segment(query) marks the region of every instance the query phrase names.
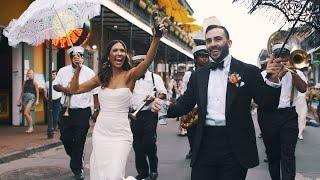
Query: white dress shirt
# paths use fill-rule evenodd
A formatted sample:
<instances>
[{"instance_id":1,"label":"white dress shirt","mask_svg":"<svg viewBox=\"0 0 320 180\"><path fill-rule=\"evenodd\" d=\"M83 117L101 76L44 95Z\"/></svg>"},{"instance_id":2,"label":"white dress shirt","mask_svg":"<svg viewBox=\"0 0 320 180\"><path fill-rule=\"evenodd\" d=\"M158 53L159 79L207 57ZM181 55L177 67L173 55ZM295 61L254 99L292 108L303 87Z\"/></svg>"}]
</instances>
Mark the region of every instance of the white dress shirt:
<instances>
[{"instance_id":1,"label":"white dress shirt","mask_svg":"<svg viewBox=\"0 0 320 180\"><path fill-rule=\"evenodd\" d=\"M279 103L278 108L284 108L291 107L291 103L292 85L292 74L289 72L288 72L282 77L281 82L282 86L281 87L281 91ZM300 70L296 70L297 73L303 81L307 82L307 80L304 74ZM297 93L297 89L295 88L294 87L294 92L293 102L292 106L296 106L295 105L294 99L296 98ZM265 79L266 73L267 75L266 71L262 71L264 72L261 72L262 75Z\"/></svg>"},{"instance_id":2,"label":"white dress shirt","mask_svg":"<svg viewBox=\"0 0 320 180\"><path fill-rule=\"evenodd\" d=\"M226 97L228 78L228 74L230 69L231 59L231 55L229 54L223 59L224 67L223 69L210 70L209 80L208 82L207 103L207 107L206 124L212 126L224 126L226 125L225 120L225 115Z\"/></svg>"},{"instance_id":3,"label":"white dress shirt","mask_svg":"<svg viewBox=\"0 0 320 180\"><path fill-rule=\"evenodd\" d=\"M70 101L70 107L68 108L86 108L91 106L92 104L92 95L98 93L98 88L96 88L92 90L92 91L80 94L72 95ZM73 65L69 65L64 67L59 70L55 80L52 85L60 85L64 87L68 87L71 80L75 71L75 69L71 66ZM95 74L93 70L84 65L82 65L82 66L79 77L79 84L80 84L90 79L95 76ZM62 92L61 104L64 104L65 100L65 96Z\"/></svg>"},{"instance_id":4,"label":"white dress shirt","mask_svg":"<svg viewBox=\"0 0 320 180\"><path fill-rule=\"evenodd\" d=\"M210 70L209 80L208 84L207 101L207 106L206 125L211 126L224 126L226 125L225 116L226 98L228 79L230 68L231 61L232 57L229 53L223 60L224 65L223 69ZM275 87L275 88L280 87L281 83L274 83L266 79L266 83L270 86Z\"/></svg>"},{"instance_id":5,"label":"white dress shirt","mask_svg":"<svg viewBox=\"0 0 320 180\"><path fill-rule=\"evenodd\" d=\"M145 76L142 80L142 78L136 81L135 86L133 92L133 100L132 98L133 105L133 109L137 109L140 104L142 104L147 95L155 95L151 93L154 91L154 87L152 77L152 73L149 71L148 70L145 74ZM167 91L164 85L164 83L161 77L157 74L153 73L154 79L154 83L156 88L157 94L164 93L162 94L167 94ZM151 105L148 106L143 108L142 110L147 110L151 109Z\"/></svg>"},{"instance_id":6,"label":"white dress shirt","mask_svg":"<svg viewBox=\"0 0 320 180\"><path fill-rule=\"evenodd\" d=\"M52 100L56 100L60 98L61 98L62 94L62 93L55 90L54 91L53 85L54 81L53 79L51 90L52 88ZM46 88L48 92L49 89L49 81L46 82Z\"/></svg>"}]
</instances>

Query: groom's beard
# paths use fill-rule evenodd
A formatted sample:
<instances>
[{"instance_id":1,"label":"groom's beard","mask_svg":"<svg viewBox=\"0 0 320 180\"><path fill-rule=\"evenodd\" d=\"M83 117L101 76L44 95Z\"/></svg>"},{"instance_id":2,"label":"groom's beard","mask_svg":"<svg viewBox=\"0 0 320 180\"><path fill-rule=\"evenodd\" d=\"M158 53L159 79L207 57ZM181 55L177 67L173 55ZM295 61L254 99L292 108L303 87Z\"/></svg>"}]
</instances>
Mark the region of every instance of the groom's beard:
<instances>
[{"instance_id":1,"label":"groom's beard","mask_svg":"<svg viewBox=\"0 0 320 180\"><path fill-rule=\"evenodd\" d=\"M215 59L211 57L214 61L214 62L218 63L222 61L229 53L229 48L227 43L225 43L225 45L219 47L217 46L213 47L213 49L220 49L221 52L219 57L216 59Z\"/></svg>"}]
</instances>

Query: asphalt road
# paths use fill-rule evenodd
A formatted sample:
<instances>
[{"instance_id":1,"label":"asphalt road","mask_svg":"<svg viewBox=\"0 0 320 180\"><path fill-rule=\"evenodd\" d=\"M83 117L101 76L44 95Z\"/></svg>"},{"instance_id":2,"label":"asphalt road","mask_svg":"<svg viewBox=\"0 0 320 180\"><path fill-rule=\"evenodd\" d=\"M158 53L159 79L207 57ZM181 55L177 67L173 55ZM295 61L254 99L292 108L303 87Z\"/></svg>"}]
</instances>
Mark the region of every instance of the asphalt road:
<instances>
[{"instance_id":1,"label":"asphalt road","mask_svg":"<svg viewBox=\"0 0 320 180\"><path fill-rule=\"evenodd\" d=\"M9 180L13 179L18 180L25 180L30 179L34 180L53 179L60 179L65 180L72 179L72 174L69 169L69 158L66 154L62 146L61 146L39 153L33 155L27 158L21 159L0 165L0 180ZM167 125L158 125L158 137L159 175L158 180L190 180L190 173L189 160L185 160L185 156L188 151L187 137L181 137L177 136L178 123L174 119L170 119ZM307 128L304 135L304 140L299 140L298 143L296 152L297 164L297 180L307 180L320 179L320 128L308 127ZM265 156L263 143L261 139L257 138L257 142L259 150L260 162L259 166L248 171L247 180L270 180L267 169L267 164L262 161ZM89 179L89 161L90 153L92 148L91 143L91 138L88 137L85 148L85 171L86 179ZM137 176L134 163L134 153L131 151L127 165L126 175ZM256 128L257 135L260 129Z\"/></svg>"}]
</instances>

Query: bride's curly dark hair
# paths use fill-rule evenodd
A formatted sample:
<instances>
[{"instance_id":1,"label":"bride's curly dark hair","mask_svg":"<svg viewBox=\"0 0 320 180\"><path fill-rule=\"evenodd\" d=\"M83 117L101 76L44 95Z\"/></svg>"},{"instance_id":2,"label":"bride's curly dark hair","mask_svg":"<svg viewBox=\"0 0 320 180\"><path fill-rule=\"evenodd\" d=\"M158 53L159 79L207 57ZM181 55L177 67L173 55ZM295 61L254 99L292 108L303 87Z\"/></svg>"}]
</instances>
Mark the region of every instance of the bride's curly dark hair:
<instances>
[{"instance_id":1,"label":"bride's curly dark hair","mask_svg":"<svg viewBox=\"0 0 320 180\"><path fill-rule=\"evenodd\" d=\"M98 76L102 87L107 87L110 81L110 79L112 75L112 69L110 61L109 62L108 57L112 48L115 44L120 43L124 48L127 55L126 55L124 63L122 67L123 70L127 71L131 69L131 65L129 63L129 58L127 48L125 44L122 40L113 40L108 43L105 51L104 52L102 57L99 62L99 67Z\"/></svg>"}]
</instances>

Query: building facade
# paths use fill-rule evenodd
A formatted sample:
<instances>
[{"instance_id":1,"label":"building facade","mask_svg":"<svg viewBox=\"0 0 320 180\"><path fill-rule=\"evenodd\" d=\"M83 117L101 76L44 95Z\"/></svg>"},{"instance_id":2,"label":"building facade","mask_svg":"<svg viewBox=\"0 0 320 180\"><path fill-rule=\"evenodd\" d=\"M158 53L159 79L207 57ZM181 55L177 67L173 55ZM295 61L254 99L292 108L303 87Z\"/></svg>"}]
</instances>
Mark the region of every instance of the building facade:
<instances>
[{"instance_id":1,"label":"building facade","mask_svg":"<svg viewBox=\"0 0 320 180\"><path fill-rule=\"evenodd\" d=\"M2 31L9 23L13 19L17 19L28 7L32 2L32 0L3 0L0 13L0 28L1 32L0 41L0 73L3 80L0 86L0 125L6 125L21 126L25 124L21 114L21 109L15 104L20 96L22 85L25 79L25 75L28 69L33 69L35 73L35 79L38 83L40 88L40 104L34 107L32 114L34 120L36 124L42 124L46 123L47 107L44 95L45 82L49 80L49 47L53 45L52 52L52 69L57 70L66 65L71 63L69 56L66 53L66 49L56 47L57 43L50 44L49 40L39 46L34 47L21 43L15 47L8 46L7 38L2 35ZM109 41L115 39L123 40L127 44L130 55L145 54L151 41L152 35L151 29L152 25L152 13L157 6L153 1L147 0L104 0L102 8L101 15L91 19L89 26L90 30L86 41L81 45L85 47L85 64L97 72L99 58L102 57L104 49ZM161 41L158 52L153 64L150 68L157 72L158 67L165 67L159 71L165 81L169 78L171 64L184 63L182 62L191 61L192 56L191 49L194 44L190 35L178 28L175 22L167 22L166 25L169 30L168 34ZM185 0L179 2L188 9L189 14L193 12Z\"/></svg>"}]
</instances>

